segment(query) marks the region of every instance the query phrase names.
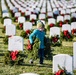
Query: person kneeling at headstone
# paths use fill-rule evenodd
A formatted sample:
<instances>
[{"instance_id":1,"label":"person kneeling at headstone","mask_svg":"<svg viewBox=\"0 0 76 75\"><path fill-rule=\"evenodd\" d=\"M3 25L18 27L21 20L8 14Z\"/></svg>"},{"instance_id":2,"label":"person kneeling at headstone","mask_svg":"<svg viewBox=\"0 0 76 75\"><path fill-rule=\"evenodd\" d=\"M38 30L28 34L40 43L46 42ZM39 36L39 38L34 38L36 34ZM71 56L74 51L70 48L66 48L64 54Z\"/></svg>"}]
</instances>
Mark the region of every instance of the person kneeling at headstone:
<instances>
[{"instance_id":1,"label":"person kneeling at headstone","mask_svg":"<svg viewBox=\"0 0 76 75\"><path fill-rule=\"evenodd\" d=\"M44 26L43 22L40 21L42 20L38 20L37 23L37 29L36 29L29 35L29 39L30 45L29 44L31 50L32 48L32 46L34 42L33 37L35 37L39 39L40 43L40 45L38 51L39 56L40 60L39 63L42 64L43 64L44 56L44 46L45 48L44 43L45 34L44 30L45 26Z\"/></svg>"}]
</instances>

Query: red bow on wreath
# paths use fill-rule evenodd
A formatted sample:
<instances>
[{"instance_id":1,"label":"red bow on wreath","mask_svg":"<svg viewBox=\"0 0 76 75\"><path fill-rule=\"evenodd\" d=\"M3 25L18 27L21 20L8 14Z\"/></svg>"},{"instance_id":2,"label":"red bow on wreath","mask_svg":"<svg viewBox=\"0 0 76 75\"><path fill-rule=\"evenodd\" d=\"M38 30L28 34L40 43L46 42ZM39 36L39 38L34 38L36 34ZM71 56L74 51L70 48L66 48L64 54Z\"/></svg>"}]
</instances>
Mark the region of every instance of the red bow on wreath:
<instances>
[{"instance_id":1,"label":"red bow on wreath","mask_svg":"<svg viewBox=\"0 0 76 75\"><path fill-rule=\"evenodd\" d=\"M12 51L10 54L11 58L13 61L17 59L17 56L19 52L17 51Z\"/></svg>"},{"instance_id":2,"label":"red bow on wreath","mask_svg":"<svg viewBox=\"0 0 76 75\"><path fill-rule=\"evenodd\" d=\"M63 31L65 37L67 37L69 39L71 37L68 31L69 30L64 30L66 31Z\"/></svg>"},{"instance_id":3,"label":"red bow on wreath","mask_svg":"<svg viewBox=\"0 0 76 75\"><path fill-rule=\"evenodd\" d=\"M29 39L28 41L27 50L32 50L32 44L31 46Z\"/></svg>"},{"instance_id":4,"label":"red bow on wreath","mask_svg":"<svg viewBox=\"0 0 76 75\"><path fill-rule=\"evenodd\" d=\"M50 27L53 27L55 25L52 23L51 22Z\"/></svg>"},{"instance_id":5,"label":"red bow on wreath","mask_svg":"<svg viewBox=\"0 0 76 75\"><path fill-rule=\"evenodd\" d=\"M55 75L62 75L64 72L64 70L58 70L58 73L57 71Z\"/></svg>"},{"instance_id":6,"label":"red bow on wreath","mask_svg":"<svg viewBox=\"0 0 76 75\"><path fill-rule=\"evenodd\" d=\"M35 23L35 19L33 19L30 21L34 24Z\"/></svg>"},{"instance_id":7,"label":"red bow on wreath","mask_svg":"<svg viewBox=\"0 0 76 75\"><path fill-rule=\"evenodd\" d=\"M26 34L30 34L30 30L26 30L26 32L25 30Z\"/></svg>"},{"instance_id":8,"label":"red bow on wreath","mask_svg":"<svg viewBox=\"0 0 76 75\"><path fill-rule=\"evenodd\" d=\"M63 22L61 20L59 23L60 28L61 27L62 27Z\"/></svg>"},{"instance_id":9,"label":"red bow on wreath","mask_svg":"<svg viewBox=\"0 0 76 75\"><path fill-rule=\"evenodd\" d=\"M76 33L76 29L73 29L72 32L72 34Z\"/></svg>"},{"instance_id":10,"label":"red bow on wreath","mask_svg":"<svg viewBox=\"0 0 76 75\"><path fill-rule=\"evenodd\" d=\"M68 30L64 30L63 32L65 37L68 33Z\"/></svg>"},{"instance_id":11,"label":"red bow on wreath","mask_svg":"<svg viewBox=\"0 0 76 75\"><path fill-rule=\"evenodd\" d=\"M20 26L21 29L23 27L23 23L20 23L19 27Z\"/></svg>"},{"instance_id":12,"label":"red bow on wreath","mask_svg":"<svg viewBox=\"0 0 76 75\"><path fill-rule=\"evenodd\" d=\"M54 43L58 41L58 38L57 37L53 37L53 39L52 39Z\"/></svg>"}]
</instances>

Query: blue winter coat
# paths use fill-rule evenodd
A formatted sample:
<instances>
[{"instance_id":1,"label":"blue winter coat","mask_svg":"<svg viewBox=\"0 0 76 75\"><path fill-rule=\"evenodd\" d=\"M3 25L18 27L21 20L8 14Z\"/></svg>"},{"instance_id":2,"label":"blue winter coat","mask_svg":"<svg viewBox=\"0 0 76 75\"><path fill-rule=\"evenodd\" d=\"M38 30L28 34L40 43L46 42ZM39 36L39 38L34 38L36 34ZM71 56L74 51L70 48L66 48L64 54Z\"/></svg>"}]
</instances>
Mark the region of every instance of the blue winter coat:
<instances>
[{"instance_id":1,"label":"blue winter coat","mask_svg":"<svg viewBox=\"0 0 76 75\"><path fill-rule=\"evenodd\" d=\"M45 32L43 31L41 31L37 29L36 29L30 34L29 39L31 44L34 43L33 38L34 37L38 38L40 42L40 49L43 49L44 47L44 42Z\"/></svg>"}]
</instances>

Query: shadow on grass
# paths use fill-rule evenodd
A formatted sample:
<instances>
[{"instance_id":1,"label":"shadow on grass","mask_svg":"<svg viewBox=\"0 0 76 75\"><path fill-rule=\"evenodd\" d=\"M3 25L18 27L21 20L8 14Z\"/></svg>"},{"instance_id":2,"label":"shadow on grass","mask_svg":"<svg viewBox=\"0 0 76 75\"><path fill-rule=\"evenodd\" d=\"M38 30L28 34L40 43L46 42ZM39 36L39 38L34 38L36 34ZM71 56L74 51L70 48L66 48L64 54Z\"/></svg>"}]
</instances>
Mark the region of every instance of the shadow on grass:
<instances>
[{"instance_id":1,"label":"shadow on grass","mask_svg":"<svg viewBox=\"0 0 76 75\"><path fill-rule=\"evenodd\" d=\"M0 56L4 56L4 53L0 53Z\"/></svg>"},{"instance_id":2,"label":"shadow on grass","mask_svg":"<svg viewBox=\"0 0 76 75\"><path fill-rule=\"evenodd\" d=\"M5 38L2 36L0 36L0 38Z\"/></svg>"},{"instance_id":3,"label":"shadow on grass","mask_svg":"<svg viewBox=\"0 0 76 75\"><path fill-rule=\"evenodd\" d=\"M3 29L3 27L0 27L0 29Z\"/></svg>"},{"instance_id":4,"label":"shadow on grass","mask_svg":"<svg viewBox=\"0 0 76 75\"><path fill-rule=\"evenodd\" d=\"M52 68L52 64L45 64L47 63L41 64L27 64L23 63L23 64L20 65L23 66L32 66L41 67Z\"/></svg>"},{"instance_id":5,"label":"shadow on grass","mask_svg":"<svg viewBox=\"0 0 76 75\"><path fill-rule=\"evenodd\" d=\"M0 56L4 56L7 51L0 50Z\"/></svg>"}]
</instances>

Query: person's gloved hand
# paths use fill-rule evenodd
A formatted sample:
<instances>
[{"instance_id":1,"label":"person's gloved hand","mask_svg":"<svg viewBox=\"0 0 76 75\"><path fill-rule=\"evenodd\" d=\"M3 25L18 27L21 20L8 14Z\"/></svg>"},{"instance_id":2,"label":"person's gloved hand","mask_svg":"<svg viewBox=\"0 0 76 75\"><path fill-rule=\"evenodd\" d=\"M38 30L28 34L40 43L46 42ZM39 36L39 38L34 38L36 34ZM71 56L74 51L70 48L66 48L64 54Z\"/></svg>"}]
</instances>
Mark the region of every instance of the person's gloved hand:
<instances>
[{"instance_id":1,"label":"person's gloved hand","mask_svg":"<svg viewBox=\"0 0 76 75\"><path fill-rule=\"evenodd\" d=\"M32 43L31 45L29 39L28 42L27 48L28 50L32 50Z\"/></svg>"}]
</instances>

